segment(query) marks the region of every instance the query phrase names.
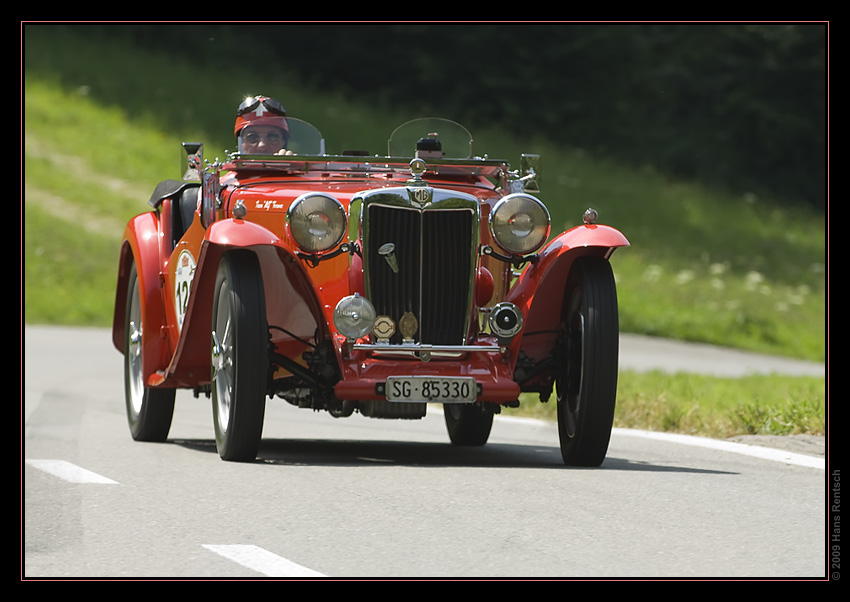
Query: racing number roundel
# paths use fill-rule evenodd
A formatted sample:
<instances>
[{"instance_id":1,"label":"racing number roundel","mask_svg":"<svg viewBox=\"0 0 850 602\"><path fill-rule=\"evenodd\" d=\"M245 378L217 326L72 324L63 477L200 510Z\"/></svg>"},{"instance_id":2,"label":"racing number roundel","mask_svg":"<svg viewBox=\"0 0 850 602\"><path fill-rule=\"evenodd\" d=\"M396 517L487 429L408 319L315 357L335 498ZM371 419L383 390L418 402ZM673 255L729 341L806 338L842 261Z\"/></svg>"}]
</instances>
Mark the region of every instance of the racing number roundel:
<instances>
[{"instance_id":1,"label":"racing number roundel","mask_svg":"<svg viewBox=\"0 0 850 602\"><path fill-rule=\"evenodd\" d=\"M178 256L175 274L175 306L178 328L182 328L183 323L188 304L189 293L196 266L195 260L191 253L187 250L183 250Z\"/></svg>"}]
</instances>

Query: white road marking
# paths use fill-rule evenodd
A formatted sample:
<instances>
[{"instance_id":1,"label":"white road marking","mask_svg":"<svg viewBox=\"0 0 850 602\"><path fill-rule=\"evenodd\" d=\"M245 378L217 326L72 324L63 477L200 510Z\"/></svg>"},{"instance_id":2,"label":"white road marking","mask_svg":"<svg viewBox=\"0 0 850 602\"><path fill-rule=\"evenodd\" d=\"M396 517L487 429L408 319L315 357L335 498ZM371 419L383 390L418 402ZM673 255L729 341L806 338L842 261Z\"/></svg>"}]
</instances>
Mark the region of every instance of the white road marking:
<instances>
[{"instance_id":1,"label":"white road marking","mask_svg":"<svg viewBox=\"0 0 850 602\"><path fill-rule=\"evenodd\" d=\"M257 546L251 545L210 545L204 544L203 547L243 566L269 577L325 577L325 575L297 564Z\"/></svg>"},{"instance_id":2,"label":"white road marking","mask_svg":"<svg viewBox=\"0 0 850 602\"><path fill-rule=\"evenodd\" d=\"M764 447L734 442L718 440L702 437L631 429L613 428L612 434L650 439L706 448L743 455L800 466L825 470L825 462L824 458ZM507 416L498 416L497 419L501 421L535 424L557 428L555 423L542 420Z\"/></svg>"},{"instance_id":3,"label":"white road marking","mask_svg":"<svg viewBox=\"0 0 850 602\"><path fill-rule=\"evenodd\" d=\"M98 474L75 465L69 462L62 460L31 460L25 460L29 465L60 478L66 481L74 483L97 484L118 484L117 482Z\"/></svg>"},{"instance_id":4,"label":"white road marking","mask_svg":"<svg viewBox=\"0 0 850 602\"><path fill-rule=\"evenodd\" d=\"M825 459L818 457L776 449L750 445L741 443L718 440L694 436L627 429L613 429L615 434L670 442L718 450L801 466L820 469L825 469Z\"/></svg>"}]
</instances>

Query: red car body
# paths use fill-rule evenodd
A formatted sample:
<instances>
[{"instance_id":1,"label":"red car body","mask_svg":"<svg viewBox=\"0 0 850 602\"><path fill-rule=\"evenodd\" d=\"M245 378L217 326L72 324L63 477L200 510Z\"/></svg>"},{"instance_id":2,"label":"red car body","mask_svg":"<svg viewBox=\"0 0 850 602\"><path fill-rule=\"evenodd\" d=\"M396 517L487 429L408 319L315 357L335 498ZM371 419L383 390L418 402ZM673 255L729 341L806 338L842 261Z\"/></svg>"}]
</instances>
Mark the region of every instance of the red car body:
<instances>
[{"instance_id":1,"label":"red car body","mask_svg":"<svg viewBox=\"0 0 850 602\"><path fill-rule=\"evenodd\" d=\"M420 418L430 404L443 403L452 443L480 445L486 441L493 415L503 406L516 406L523 392L537 393L543 401L557 388L563 457L568 464L600 464L606 453L613 415L617 362L617 300L608 260L615 249L630 244L617 229L597 223L590 209L584 224L550 237L548 214L536 196L537 157L524 155L522 169L512 171L508 162L472 156L470 139L448 151L442 132L466 132L446 120L416 120L395 131L387 157L324 154L320 135L309 125L290 119L293 132L302 131L303 149L292 155L255 156L232 153L225 162L204 165L201 145L185 145L190 158L184 179L163 181L150 199L151 209L127 223L120 252L113 333L114 345L125 355L128 420L135 439L160 441L168 435L176 388L212 395L218 445L224 460L252 460L258 452L265 398L278 395L292 404L345 416L355 412L378 418ZM342 333L353 324L371 326L367 332ZM219 341L237 331L246 338L237 343ZM247 364L261 364L252 374Z\"/></svg>"}]
</instances>

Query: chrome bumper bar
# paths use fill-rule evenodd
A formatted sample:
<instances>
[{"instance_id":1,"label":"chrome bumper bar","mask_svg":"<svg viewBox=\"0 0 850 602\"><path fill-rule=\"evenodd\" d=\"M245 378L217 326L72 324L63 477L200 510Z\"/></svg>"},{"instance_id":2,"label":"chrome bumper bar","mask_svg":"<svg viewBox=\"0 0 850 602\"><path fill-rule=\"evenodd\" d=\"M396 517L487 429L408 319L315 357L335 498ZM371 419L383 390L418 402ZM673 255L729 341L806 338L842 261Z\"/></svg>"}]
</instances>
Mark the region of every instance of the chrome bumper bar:
<instances>
[{"instance_id":1,"label":"chrome bumper bar","mask_svg":"<svg viewBox=\"0 0 850 602\"><path fill-rule=\"evenodd\" d=\"M503 353L506 349L497 345L440 345L418 344L414 343L398 345L382 344L364 344L352 343L348 349L370 351L386 355L405 355L417 357L424 361L428 361L432 356L447 357L461 356L465 353Z\"/></svg>"}]
</instances>

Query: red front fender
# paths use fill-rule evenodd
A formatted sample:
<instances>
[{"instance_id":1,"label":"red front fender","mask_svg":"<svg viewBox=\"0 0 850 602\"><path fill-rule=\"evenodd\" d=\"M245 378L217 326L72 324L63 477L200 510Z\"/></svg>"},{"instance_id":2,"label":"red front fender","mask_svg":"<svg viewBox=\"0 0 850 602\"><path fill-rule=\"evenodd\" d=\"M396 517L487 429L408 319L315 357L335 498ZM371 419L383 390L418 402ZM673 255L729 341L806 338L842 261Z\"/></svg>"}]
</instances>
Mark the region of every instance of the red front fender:
<instances>
[{"instance_id":1,"label":"red front fender","mask_svg":"<svg viewBox=\"0 0 850 602\"><path fill-rule=\"evenodd\" d=\"M161 384L168 383L172 386L187 387L206 383L209 379L210 345L210 332L215 278L222 255L230 250L241 248L251 251L257 256L263 276L268 322L286 330L304 333L304 338L312 337L317 327L326 330L322 307L306 274L301 260L273 233L264 227L252 222L228 219L213 223L206 233L201 249L180 337L171 363L163 375ZM347 262L347 257L341 257L341 261Z\"/></svg>"},{"instance_id":2,"label":"red front fender","mask_svg":"<svg viewBox=\"0 0 850 602\"><path fill-rule=\"evenodd\" d=\"M267 229L254 223L240 220L228 219L212 223L205 231L182 328L174 355L166 371L162 373L159 384L169 380L177 386L186 386L192 383L202 383L209 377L209 329L212 313L212 298L217 270L222 254L230 249L274 245L280 240Z\"/></svg>"},{"instance_id":3,"label":"red front fender","mask_svg":"<svg viewBox=\"0 0 850 602\"><path fill-rule=\"evenodd\" d=\"M208 243L228 247L246 247L260 245L274 245L280 242L278 237L266 228L253 222L234 219L218 221L209 226L205 238Z\"/></svg>"},{"instance_id":4,"label":"red front fender","mask_svg":"<svg viewBox=\"0 0 850 602\"><path fill-rule=\"evenodd\" d=\"M534 332L551 331L557 328L560 320L565 286L571 268L576 258L588 255L595 255L607 258L619 247L630 246L629 242L621 232L609 226L584 224L563 233L548 243L540 253L537 261L526 268L505 298L519 307L524 317L524 325L520 336ZM521 342L521 347L526 348L525 344Z\"/></svg>"}]
</instances>

